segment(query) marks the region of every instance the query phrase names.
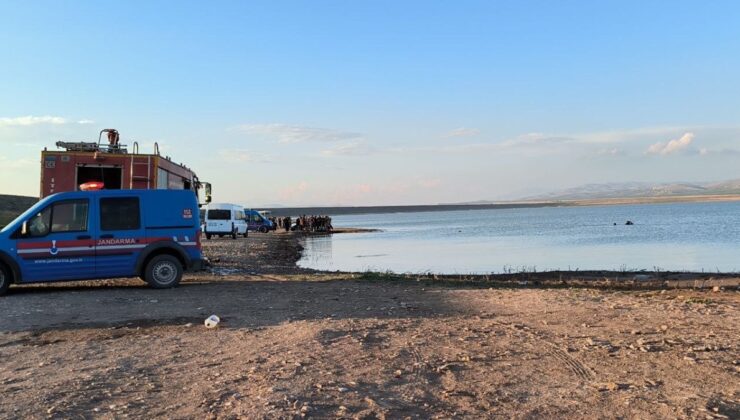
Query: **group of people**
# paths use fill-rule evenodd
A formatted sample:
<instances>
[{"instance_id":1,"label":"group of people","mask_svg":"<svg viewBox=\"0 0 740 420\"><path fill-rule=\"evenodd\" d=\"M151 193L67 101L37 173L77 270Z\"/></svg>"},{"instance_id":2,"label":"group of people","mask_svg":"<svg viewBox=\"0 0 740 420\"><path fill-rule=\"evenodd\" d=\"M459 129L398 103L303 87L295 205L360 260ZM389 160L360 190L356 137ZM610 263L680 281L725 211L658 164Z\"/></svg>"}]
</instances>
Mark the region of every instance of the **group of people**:
<instances>
[{"instance_id":1,"label":"group of people","mask_svg":"<svg viewBox=\"0 0 740 420\"><path fill-rule=\"evenodd\" d=\"M296 218L295 223L290 216L283 217L276 220L276 225L278 229L283 229L286 231L323 232L331 232L333 228L331 223L332 221L331 217L326 215L320 216L311 215L313 216L302 215Z\"/></svg>"}]
</instances>

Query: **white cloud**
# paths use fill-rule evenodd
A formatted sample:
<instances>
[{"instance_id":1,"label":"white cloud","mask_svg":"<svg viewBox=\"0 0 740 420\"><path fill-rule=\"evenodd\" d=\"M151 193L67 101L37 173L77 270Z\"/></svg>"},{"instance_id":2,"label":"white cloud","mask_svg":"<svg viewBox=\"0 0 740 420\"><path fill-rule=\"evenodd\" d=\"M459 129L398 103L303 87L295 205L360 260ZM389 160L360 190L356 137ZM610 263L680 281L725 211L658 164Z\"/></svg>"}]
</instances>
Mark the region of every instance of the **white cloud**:
<instances>
[{"instance_id":1,"label":"white cloud","mask_svg":"<svg viewBox=\"0 0 740 420\"><path fill-rule=\"evenodd\" d=\"M615 148L607 148L599 150L598 150L596 154L600 156L620 156L624 154L624 151L618 148L614 147Z\"/></svg>"},{"instance_id":2,"label":"white cloud","mask_svg":"<svg viewBox=\"0 0 740 420\"><path fill-rule=\"evenodd\" d=\"M4 117L0 118L0 127L25 127L43 125L59 125L70 124L69 120L63 117L55 116L37 116L27 115L29 116L11 117ZM73 122L77 124L84 125L94 124L94 121L87 119L83 119Z\"/></svg>"},{"instance_id":3,"label":"white cloud","mask_svg":"<svg viewBox=\"0 0 740 420\"><path fill-rule=\"evenodd\" d=\"M476 136L476 135L480 134L480 130L473 128L461 127L450 131L446 133L444 137L448 138Z\"/></svg>"},{"instance_id":4,"label":"white cloud","mask_svg":"<svg viewBox=\"0 0 740 420\"><path fill-rule=\"evenodd\" d=\"M443 184L439 178L425 178L419 180L418 183L420 187L430 189L434 189L439 187Z\"/></svg>"},{"instance_id":5,"label":"white cloud","mask_svg":"<svg viewBox=\"0 0 740 420\"><path fill-rule=\"evenodd\" d=\"M278 194L281 200L292 202L296 202L302 198L304 198L304 196L308 191L310 187L310 184L304 180L302 180L296 184L285 187L280 190Z\"/></svg>"},{"instance_id":6,"label":"white cloud","mask_svg":"<svg viewBox=\"0 0 740 420\"><path fill-rule=\"evenodd\" d=\"M268 163L272 161L269 156L263 153L250 151L251 150L237 149L223 149L218 152L220 157L226 162L239 163Z\"/></svg>"},{"instance_id":7,"label":"white cloud","mask_svg":"<svg viewBox=\"0 0 740 420\"><path fill-rule=\"evenodd\" d=\"M647 149L646 153L651 154L668 155L686 151L692 143L695 137L694 133L690 132L686 132L679 139L673 139L667 142L660 142L653 144Z\"/></svg>"},{"instance_id":8,"label":"white cloud","mask_svg":"<svg viewBox=\"0 0 740 420\"><path fill-rule=\"evenodd\" d=\"M336 145L330 148L321 151L320 154L325 157L348 156L363 156L371 154L372 150L363 142L359 141L351 141Z\"/></svg>"},{"instance_id":9,"label":"white cloud","mask_svg":"<svg viewBox=\"0 0 740 420\"><path fill-rule=\"evenodd\" d=\"M359 133L345 132L331 129L310 127L274 123L272 124L246 124L238 126L237 129L248 134L269 137L275 139L280 143L293 143L317 141L326 142L359 139L363 138Z\"/></svg>"},{"instance_id":10,"label":"white cloud","mask_svg":"<svg viewBox=\"0 0 740 420\"><path fill-rule=\"evenodd\" d=\"M645 127L630 129L617 130L594 132L577 134L571 135L575 140L580 143L598 144L603 143L615 143L638 142L643 141L650 138L670 136L688 130L685 126L655 126L651 127Z\"/></svg>"},{"instance_id":11,"label":"white cloud","mask_svg":"<svg viewBox=\"0 0 740 420\"><path fill-rule=\"evenodd\" d=\"M65 118L53 116L25 116L9 118L5 117L0 119L0 127L23 126L29 126L45 124L59 125L68 123Z\"/></svg>"},{"instance_id":12,"label":"white cloud","mask_svg":"<svg viewBox=\"0 0 740 420\"><path fill-rule=\"evenodd\" d=\"M542 133L528 133L506 141L499 144L505 148L525 146L538 146L568 143L577 142L576 138L565 136L558 136L546 135Z\"/></svg>"},{"instance_id":13,"label":"white cloud","mask_svg":"<svg viewBox=\"0 0 740 420\"><path fill-rule=\"evenodd\" d=\"M740 155L740 150L736 149L725 148L721 149L714 149L702 148L697 152L702 156L719 156L721 157L736 156Z\"/></svg>"}]
</instances>

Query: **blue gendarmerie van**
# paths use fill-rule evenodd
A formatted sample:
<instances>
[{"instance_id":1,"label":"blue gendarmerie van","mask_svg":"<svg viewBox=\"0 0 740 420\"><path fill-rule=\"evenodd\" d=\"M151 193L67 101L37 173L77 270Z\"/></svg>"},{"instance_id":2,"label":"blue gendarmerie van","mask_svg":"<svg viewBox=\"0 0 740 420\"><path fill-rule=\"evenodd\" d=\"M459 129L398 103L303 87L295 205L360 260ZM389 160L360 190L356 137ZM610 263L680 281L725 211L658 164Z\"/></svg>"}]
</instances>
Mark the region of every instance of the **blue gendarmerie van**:
<instances>
[{"instance_id":1,"label":"blue gendarmerie van","mask_svg":"<svg viewBox=\"0 0 740 420\"><path fill-rule=\"evenodd\" d=\"M247 220L248 230L257 231L262 233L266 233L269 231L275 230L275 227L272 221L267 218L256 210L244 208L244 212Z\"/></svg>"},{"instance_id":2,"label":"blue gendarmerie van","mask_svg":"<svg viewBox=\"0 0 740 420\"><path fill-rule=\"evenodd\" d=\"M199 211L196 195L190 190L100 190L58 193L44 198L2 229L0 233L0 295L6 293L10 284L132 277L139 277L155 288L168 288L176 286L180 281L184 271L201 270L205 264L201 249Z\"/></svg>"}]
</instances>

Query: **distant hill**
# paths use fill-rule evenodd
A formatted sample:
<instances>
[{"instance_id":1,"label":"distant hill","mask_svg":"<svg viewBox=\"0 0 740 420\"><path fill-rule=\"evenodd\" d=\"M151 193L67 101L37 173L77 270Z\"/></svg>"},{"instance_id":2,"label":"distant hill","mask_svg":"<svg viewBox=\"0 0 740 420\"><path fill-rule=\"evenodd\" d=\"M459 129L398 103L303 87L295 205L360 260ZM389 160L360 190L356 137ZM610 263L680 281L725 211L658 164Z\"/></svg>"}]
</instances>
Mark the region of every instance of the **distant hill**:
<instances>
[{"instance_id":1,"label":"distant hill","mask_svg":"<svg viewBox=\"0 0 740 420\"><path fill-rule=\"evenodd\" d=\"M626 198L667 197L712 195L735 195L740 194L740 179L726 181L702 183L661 183L657 184L647 183L625 183L591 184L525 198L529 200L572 200L595 199Z\"/></svg>"},{"instance_id":2,"label":"distant hill","mask_svg":"<svg viewBox=\"0 0 740 420\"><path fill-rule=\"evenodd\" d=\"M19 215L38 201L38 198L33 197L6 195L0 194L0 226L3 226Z\"/></svg>"}]
</instances>

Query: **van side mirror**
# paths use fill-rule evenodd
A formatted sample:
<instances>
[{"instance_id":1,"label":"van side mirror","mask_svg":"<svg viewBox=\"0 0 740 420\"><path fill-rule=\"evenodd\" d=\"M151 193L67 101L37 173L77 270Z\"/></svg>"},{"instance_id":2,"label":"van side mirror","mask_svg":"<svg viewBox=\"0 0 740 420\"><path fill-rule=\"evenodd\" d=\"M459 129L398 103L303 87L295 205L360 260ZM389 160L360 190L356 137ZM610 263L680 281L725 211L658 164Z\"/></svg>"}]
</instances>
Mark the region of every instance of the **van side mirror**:
<instances>
[{"instance_id":1,"label":"van side mirror","mask_svg":"<svg viewBox=\"0 0 740 420\"><path fill-rule=\"evenodd\" d=\"M21 230L21 236L24 237L28 236L28 223L29 222L25 221L22 223Z\"/></svg>"}]
</instances>

